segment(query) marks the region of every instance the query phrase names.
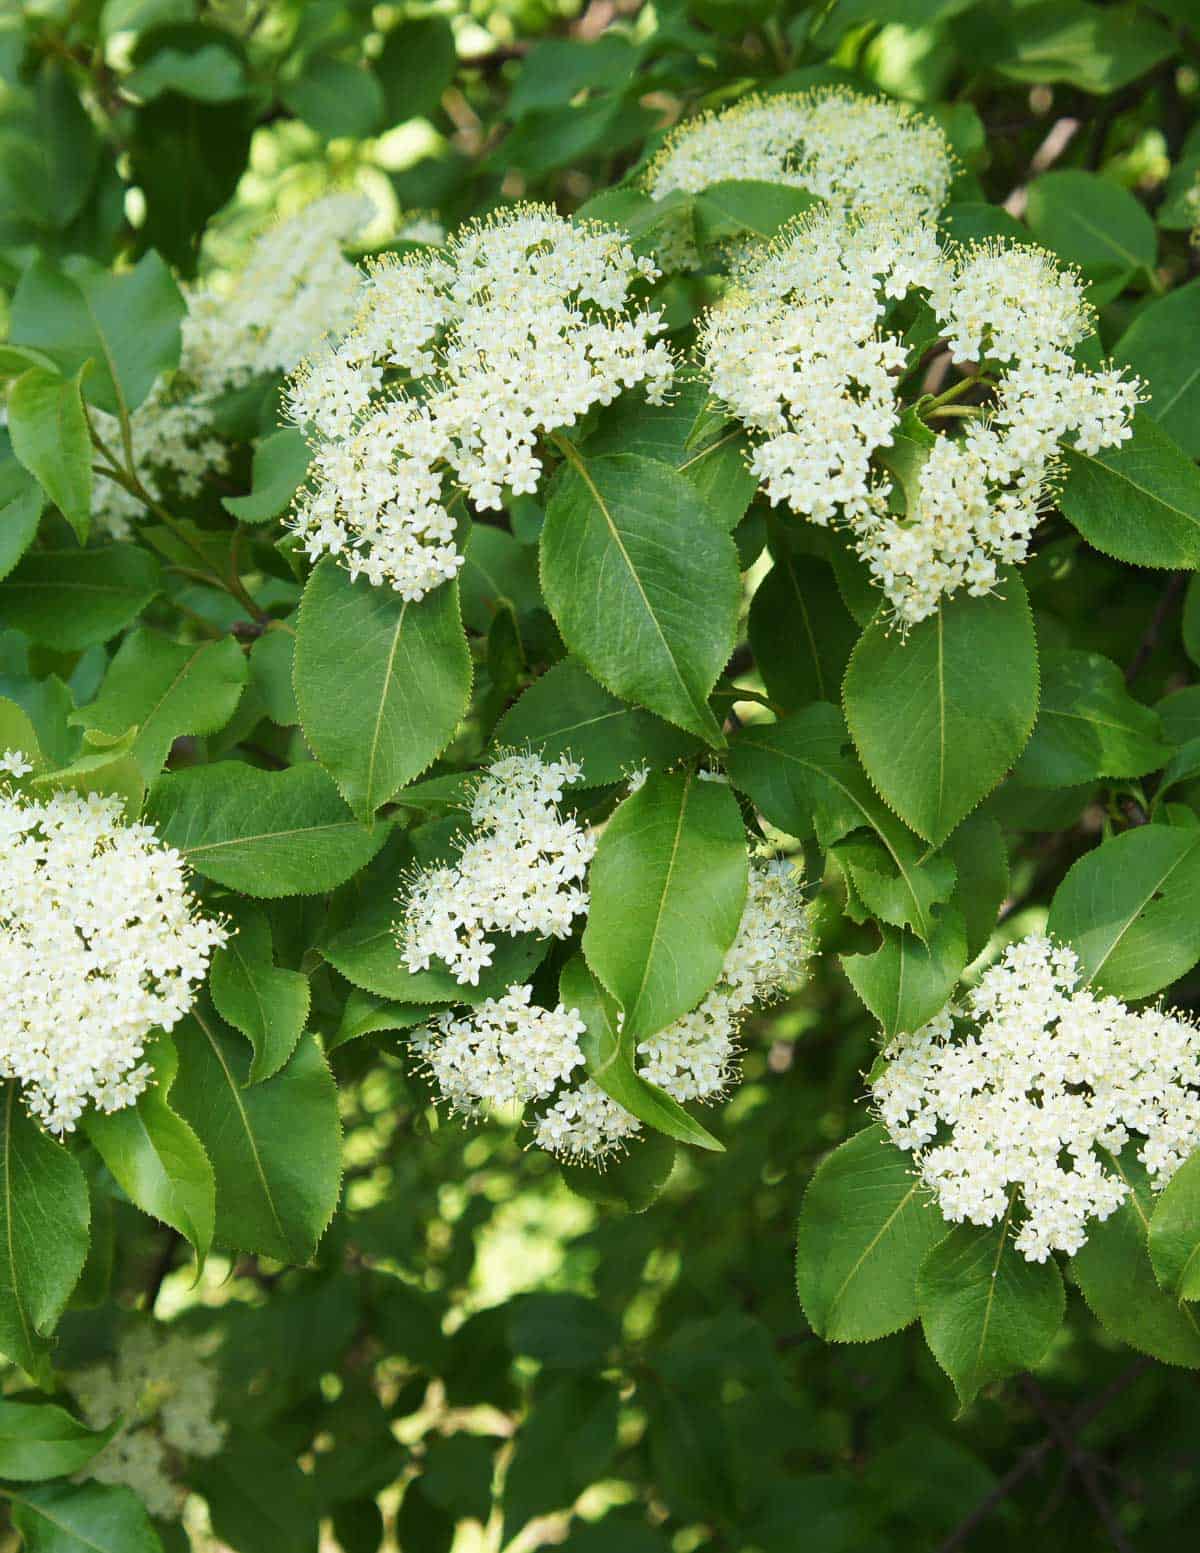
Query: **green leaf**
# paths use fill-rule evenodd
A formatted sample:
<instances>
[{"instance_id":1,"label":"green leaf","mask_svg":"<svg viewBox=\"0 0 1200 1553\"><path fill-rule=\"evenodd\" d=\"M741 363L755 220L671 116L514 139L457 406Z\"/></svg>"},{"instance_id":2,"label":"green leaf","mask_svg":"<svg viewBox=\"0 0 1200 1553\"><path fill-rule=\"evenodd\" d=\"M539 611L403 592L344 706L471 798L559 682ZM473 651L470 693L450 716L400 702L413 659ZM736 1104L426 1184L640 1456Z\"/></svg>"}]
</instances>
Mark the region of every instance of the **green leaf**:
<instances>
[{"instance_id":1,"label":"green leaf","mask_svg":"<svg viewBox=\"0 0 1200 1553\"><path fill-rule=\"evenodd\" d=\"M1072 448L1064 449L1067 477L1059 498L1060 509L1091 546L1120 560L1152 568L1200 568L1200 472L1165 431L1143 412L1134 417L1131 439L1093 456Z\"/></svg>"},{"instance_id":2,"label":"green leaf","mask_svg":"<svg viewBox=\"0 0 1200 1553\"><path fill-rule=\"evenodd\" d=\"M207 735L221 730L234 714L247 679L246 658L234 637L197 644L177 643L151 629L139 628L124 639L109 667L96 698L70 717L71 723L115 737L136 727L131 753L148 783L160 773L175 739L183 735Z\"/></svg>"},{"instance_id":3,"label":"green leaf","mask_svg":"<svg viewBox=\"0 0 1200 1553\"><path fill-rule=\"evenodd\" d=\"M61 268L43 257L36 258L23 274L13 299L11 341L40 349L53 359L65 376L78 375L88 361L92 363L83 386L88 399L112 415L128 413L143 403L158 376L178 366L181 346L180 326L187 306L167 266L156 252L147 252L133 268L117 275L86 258L69 259Z\"/></svg>"},{"instance_id":4,"label":"green leaf","mask_svg":"<svg viewBox=\"0 0 1200 1553\"><path fill-rule=\"evenodd\" d=\"M1014 773L1024 785L1036 787L1068 787L1101 778L1136 777L1163 766L1170 753L1158 714L1134 699L1128 692L1121 669L1100 654L1072 649L1048 652L1042 655L1042 695L1037 724Z\"/></svg>"},{"instance_id":5,"label":"green leaf","mask_svg":"<svg viewBox=\"0 0 1200 1553\"><path fill-rule=\"evenodd\" d=\"M243 1553L317 1553L319 1534L317 1505L310 1477L300 1469L291 1450L262 1430L234 1427L220 1455L192 1464L191 1475L208 1504L215 1535Z\"/></svg>"},{"instance_id":6,"label":"green leaf","mask_svg":"<svg viewBox=\"0 0 1200 1553\"><path fill-rule=\"evenodd\" d=\"M447 17L439 14L404 20L385 34L383 48L375 64L375 71L383 90L389 125L396 125L418 117L429 117L438 107L442 94L452 82L457 68L457 56L453 32Z\"/></svg>"},{"instance_id":7,"label":"green leaf","mask_svg":"<svg viewBox=\"0 0 1200 1553\"><path fill-rule=\"evenodd\" d=\"M539 1392L521 1426L505 1478L503 1495L504 1545L534 1516L569 1507L585 1488L602 1476L616 1449L619 1394L613 1383L594 1376L570 1376L559 1379ZM560 1449L563 1439L571 1440L571 1450Z\"/></svg>"},{"instance_id":8,"label":"green leaf","mask_svg":"<svg viewBox=\"0 0 1200 1553\"><path fill-rule=\"evenodd\" d=\"M35 642L66 652L104 642L128 625L161 589L159 564L149 552L131 544L116 544L98 549L30 552L0 586L0 615L6 627L21 630Z\"/></svg>"},{"instance_id":9,"label":"green leaf","mask_svg":"<svg viewBox=\"0 0 1200 1553\"><path fill-rule=\"evenodd\" d=\"M1111 838L1079 859L1066 874L1052 901L1046 931L1076 949L1084 977L1098 991L1128 1000L1148 997L1174 982L1200 960L1200 831L1157 825L1145 825Z\"/></svg>"},{"instance_id":10,"label":"green leaf","mask_svg":"<svg viewBox=\"0 0 1200 1553\"><path fill-rule=\"evenodd\" d=\"M285 1066L274 1076L247 1088L251 1056L242 1037L225 1027L203 1002L181 1024L177 1038L181 1078L177 1103L211 1158L216 1180L216 1244L300 1264L310 1260L336 1208L340 1183L340 1125L335 1084L314 1037L305 1034Z\"/></svg>"},{"instance_id":11,"label":"green leaf","mask_svg":"<svg viewBox=\"0 0 1200 1553\"><path fill-rule=\"evenodd\" d=\"M311 55L304 63L298 76L281 86L280 97L287 108L326 139L346 137L360 138L376 132L382 125L386 111L384 93L379 81L371 70L342 59L324 55Z\"/></svg>"},{"instance_id":12,"label":"green leaf","mask_svg":"<svg viewBox=\"0 0 1200 1553\"><path fill-rule=\"evenodd\" d=\"M624 1010L624 1038L636 1043L692 1009L715 983L738 928L746 894L747 864L745 831L736 800L728 787L692 776L652 773L640 790L623 801L603 831L589 872L590 908L582 945L589 967Z\"/></svg>"},{"instance_id":13,"label":"green leaf","mask_svg":"<svg viewBox=\"0 0 1200 1553\"><path fill-rule=\"evenodd\" d=\"M250 682L261 698L272 721L283 727L293 727L300 721L293 683L293 670L295 635L291 629L268 629L254 644L249 657Z\"/></svg>"},{"instance_id":14,"label":"green leaf","mask_svg":"<svg viewBox=\"0 0 1200 1553\"><path fill-rule=\"evenodd\" d=\"M1003 74L1025 83L1066 83L1095 94L1113 92L1166 58L1174 47L1169 33L1144 13L1105 9L1079 0L1048 0L1021 8L1020 21L1002 29L1003 51L995 66Z\"/></svg>"},{"instance_id":15,"label":"green leaf","mask_svg":"<svg viewBox=\"0 0 1200 1553\"><path fill-rule=\"evenodd\" d=\"M1116 182L1097 173L1069 170L1048 172L1035 179L1029 188L1026 220L1035 237L1069 263L1078 265L1088 279L1118 288L1135 272L1153 270L1157 255L1157 237L1152 220L1134 196Z\"/></svg>"},{"instance_id":16,"label":"green leaf","mask_svg":"<svg viewBox=\"0 0 1200 1553\"><path fill-rule=\"evenodd\" d=\"M312 764L274 772L261 771L238 761L224 761L162 776L149 794L147 817L198 873L245 894L265 898L326 893L356 873L379 849L387 837L388 825L363 826L354 819L325 771Z\"/></svg>"},{"instance_id":17,"label":"green leaf","mask_svg":"<svg viewBox=\"0 0 1200 1553\"><path fill-rule=\"evenodd\" d=\"M860 851L843 859L861 874L874 871L880 891L889 886L899 905L892 926L908 926L925 942L936 928L933 906L949 898L955 879L954 865L947 856L928 857L929 849L891 814L871 788L853 754L839 709L819 702L804 711L774 723L747 727L732 740L727 763L731 781L751 798L770 822L792 835L805 836L814 823L820 843L827 848L860 831L869 832L877 844L873 855Z\"/></svg>"},{"instance_id":18,"label":"green leaf","mask_svg":"<svg viewBox=\"0 0 1200 1553\"><path fill-rule=\"evenodd\" d=\"M14 456L8 454L0 459L0 580L8 575L33 543L46 501L41 485Z\"/></svg>"},{"instance_id":19,"label":"green leaf","mask_svg":"<svg viewBox=\"0 0 1200 1553\"><path fill-rule=\"evenodd\" d=\"M1193 281L1155 300L1140 311L1114 347L1113 363L1127 366L1144 380L1150 393L1144 409L1190 458L1200 457L1200 280Z\"/></svg>"},{"instance_id":20,"label":"green leaf","mask_svg":"<svg viewBox=\"0 0 1200 1553\"><path fill-rule=\"evenodd\" d=\"M472 523L463 552L464 562L458 578L464 624L472 631L486 636L499 610L509 606L517 615L542 607L542 601L537 576L536 553L505 530L481 523Z\"/></svg>"},{"instance_id":21,"label":"green leaf","mask_svg":"<svg viewBox=\"0 0 1200 1553\"><path fill-rule=\"evenodd\" d=\"M97 1483L50 1482L16 1491L6 1487L3 1495L12 1502L12 1520L28 1553L163 1553L162 1545L142 1503L130 1488Z\"/></svg>"},{"instance_id":22,"label":"green leaf","mask_svg":"<svg viewBox=\"0 0 1200 1553\"><path fill-rule=\"evenodd\" d=\"M695 197L694 207L697 236L702 245L711 246L748 237L759 240L769 239L798 214L824 203L819 197L804 190L779 183L748 179L744 180L724 180L710 185Z\"/></svg>"},{"instance_id":23,"label":"green leaf","mask_svg":"<svg viewBox=\"0 0 1200 1553\"><path fill-rule=\"evenodd\" d=\"M801 1304L814 1330L827 1341L870 1341L908 1325L917 1315L917 1274L926 1253L945 1233L945 1225L914 1173L911 1156L891 1144L882 1125L872 1125L845 1142L820 1164L805 1194L799 1220L797 1251L797 1286Z\"/></svg>"},{"instance_id":24,"label":"green leaf","mask_svg":"<svg viewBox=\"0 0 1200 1553\"><path fill-rule=\"evenodd\" d=\"M36 120L39 145L44 156L47 186L54 222L60 229L68 226L82 211L94 183L100 159L100 140L71 72L61 59L45 56L38 74L36 90Z\"/></svg>"},{"instance_id":25,"label":"green leaf","mask_svg":"<svg viewBox=\"0 0 1200 1553\"><path fill-rule=\"evenodd\" d=\"M88 1428L64 1409L51 1403L31 1403L6 1399L0 1401L0 1478L11 1481L40 1481L77 1473L112 1437L117 1425L96 1432Z\"/></svg>"},{"instance_id":26,"label":"green leaf","mask_svg":"<svg viewBox=\"0 0 1200 1553\"><path fill-rule=\"evenodd\" d=\"M25 1112L19 1101L17 1083L7 1082L0 1105L0 1351L41 1383L48 1375L48 1339L80 1275L88 1249L89 1204L86 1180L78 1163L62 1145L53 1141Z\"/></svg>"},{"instance_id":27,"label":"green leaf","mask_svg":"<svg viewBox=\"0 0 1200 1553\"><path fill-rule=\"evenodd\" d=\"M929 1251L920 1267L917 1288L920 1319L930 1349L954 1384L962 1408L968 1406L984 1386L1038 1366L1061 1326L1066 1299L1061 1275L1053 1257L1041 1263L1030 1262L1015 1249L1009 1213L992 1226L959 1225Z\"/></svg>"},{"instance_id":28,"label":"green leaf","mask_svg":"<svg viewBox=\"0 0 1200 1553\"><path fill-rule=\"evenodd\" d=\"M1120 1160L1107 1155L1106 1159L1131 1188L1128 1197L1118 1210L1102 1222L1089 1222L1087 1243L1071 1258L1071 1267L1086 1302L1103 1327L1116 1339L1165 1363L1200 1369L1200 1321L1193 1309L1159 1287L1148 1249L1147 1235L1154 1203L1147 1175L1130 1150Z\"/></svg>"},{"instance_id":29,"label":"green leaf","mask_svg":"<svg viewBox=\"0 0 1200 1553\"><path fill-rule=\"evenodd\" d=\"M563 441L568 461L551 487L541 541L541 577L546 600L568 647L612 693L645 707L713 745L724 745L723 734L706 701L735 644L739 593L737 552L685 477L661 463L625 453L586 461Z\"/></svg>"},{"instance_id":30,"label":"green leaf","mask_svg":"<svg viewBox=\"0 0 1200 1553\"><path fill-rule=\"evenodd\" d=\"M1021 752L1034 725L1038 702L1038 664L1032 619L1023 584L1011 574L1002 582L1003 596L957 597L944 603L936 615L912 627L906 639L877 619L863 634L849 661L843 692L847 723L867 773L881 795L913 829L937 846L1000 781Z\"/></svg>"},{"instance_id":31,"label":"green leaf","mask_svg":"<svg viewBox=\"0 0 1200 1553\"><path fill-rule=\"evenodd\" d=\"M336 1031L325 1039L324 1045L327 1054L350 1041L369 1034L404 1030L427 1022L435 1011L432 1006L408 1005L390 1002L356 987L351 987L344 1006L341 1019Z\"/></svg>"},{"instance_id":32,"label":"green leaf","mask_svg":"<svg viewBox=\"0 0 1200 1553\"><path fill-rule=\"evenodd\" d=\"M31 764L36 772L44 768L46 764L33 723L23 709L14 702L0 697L0 752L15 751L23 755Z\"/></svg>"},{"instance_id":33,"label":"green leaf","mask_svg":"<svg viewBox=\"0 0 1200 1553\"><path fill-rule=\"evenodd\" d=\"M284 512L307 475L310 459L308 444L300 431L290 428L276 432L262 440L254 450L250 494L237 497L222 497L222 506L239 521L251 524L266 523Z\"/></svg>"},{"instance_id":34,"label":"green leaf","mask_svg":"<svg viewBox=\"0 0 1200 1553\"><path fill-rule=\"evenodd\" d=\"M1180 1300L1200 1300L1200 1153L1193 1153L1181 1166L1158 1196L1150 1220L1148 1236L1149 1251L1157 1280L1164 1291Z\"/></svg>"},{"instance_id":35,"label":"green leaf","mask_svg":"<svg viewBox=\"0 0 1200 1553\"><path fill-rule=\"evenodd\" d=\"M928 944L924 944L910 932L886 926L880 928L882 943L875 952L842 957L841 964L858 995L880 1022L882 1034L889 1039L902 1032L912 1032L933 1018L948 1001L967 962L967 949L962 914L953 907L942 908Z\"/></svg>"},{"instance_id":36,"label":"green leaf","mask_svg":"<svg viewBox=\"0 0 1200 1553\"><path fill-rule=\"evenodd\" d=\"M749 612L749 640L769 697L786 711L798 710L814 702L837 699L848 660L859 635L859 627L841 599L830 564L814 556L794 553L785 541L775 547L774 564L754 593Z\"/></svg>"},{"instance_id":37,"label":"green leaf","mask_svg":"<svg viewBox=\"0 0 1200 1553\"><path fill-rule=\"evenodd\" d=\"M129 753L135 734L132 730L98 749L87 749L66 766L36 774L30 778L32 789L46 797L57 791L71 790L84 795L93 794L113 795L121 799L125 815L132 820L140 816L145 792L145 784L137 764Z\"/></svg>"},{"instance_id":38,"label":"green leaf","mask_svg":"<svg viewBox=\"0 0 1200 1553\"><path fill-rule=\"evenodd\" d=\"M295 647L294 684L305 738L355 813L364 821L430 764L450 741L467 708L471 687L471 662L459 614L457 588L446 583L418 602L407 602L391 589L372 587L364 577L354 581L332 558L326 558L311 575L301 606Z\"/></svg>"},{"instance_id":39,"label":"green leaf","mask_svg":"<svg viewBox=\"0 0 1200 1553\"><path fill-rule=\"evenodd\" d=\"M159 1035L144 1058L153 1067L153 1081L133 1105L108 1114L92 1110L83 1123L88 1136L115 1179L137 1208L177 1230L195 1250L198 1269L202 1269L212 1242L214 1228L215 1190L213 1167L195 1133L168 1101L178 1070L178 1054L171 1036Z\"/></svg>"},{"instance_id":40,"label":"green leaf","mask_svg":"<svg viewBox=\"0 0 1200 1553\"><path fill-rule=\"evenodd\" d=\"M652 714L617 699L595 681L577 660L569 657L552 666L522 694L498 724L493 740L497 747L531 748L549 762L567 755L582 765L586 787L620 782L643 764L659 768L698 748L694 739Z\"/></svg>"},{"instance_id":41,"label":"green leaf","mask_svg":"<svg viewBox=\"0 0 1200 1553\"><path fill-rule=\"evenodd\" d=\"M287 1061L300 1038L309 1014L310 992L308 977L301 972L275 967L270 922L263 909L240 902L231 911L234 930L225 946L214 952L210 974L210 992L219 1015L249 1038L254 1051L248 1083L254 1084L273 1075Z\"/></svg>"},{"instance_id":42,"label":"green leaf","mask_svg":"<svg viewBox=\"0 0 1200 1553\"><path fill-rule=\"evenodd\" d=\"M1009 890L1008 858L1003 833L997 821L989 816L978 814L970 817L956 831L948 847L957 869L957 882L953 902L961 910L965 925L967 962L973 961L988 944Z\"/></svg>"},{"instance_id":43,"label":"green leaf","mask_svg":"<svg viewBox=\"0 0 1200 1553\"><path fill-rule=\"evenodd\" d=\"M636 1041L626 1033L629 1026L618 1028L617 1009L594 979L582 955L574 955L563 968L559 984L559 996L565 1008L576 1009L587 1027L579 1042L588 1074L605 1093L644 1123L671 1138L720 1153L724 1147L675 1100L635 1072Z\"/></svg>"},{"instance_id":44,"label":"green leaf","mask_svg":"<svg viewBox=\"0 0 1200 1553\"><path fill-rule=\"evenodd\" d=\"M34 475L46 493L74 529L81 543L86 540L90 525L92 479L91 442L80 389L80 376L68 379L35 366L12 382L8 391L8 425L15 457Z\"/></svg>"},{"instance_id":45,"label":"green leaf","mask_svg":"<svg viewBox=\"0 0 1200 1553\"><path fill-rule=\"evenodd\" d=\"M660 1197L672 1173L678 1149L674 1140L657 1131L649 1131L630 1140L626 1153L608 1162L602 1172L589 1164L581 1165L561 1164L560 1169L564 1180L570 1189L578 1195L601 1206L637 1213L644 1212Z\"/></svg>"}]
</instances>

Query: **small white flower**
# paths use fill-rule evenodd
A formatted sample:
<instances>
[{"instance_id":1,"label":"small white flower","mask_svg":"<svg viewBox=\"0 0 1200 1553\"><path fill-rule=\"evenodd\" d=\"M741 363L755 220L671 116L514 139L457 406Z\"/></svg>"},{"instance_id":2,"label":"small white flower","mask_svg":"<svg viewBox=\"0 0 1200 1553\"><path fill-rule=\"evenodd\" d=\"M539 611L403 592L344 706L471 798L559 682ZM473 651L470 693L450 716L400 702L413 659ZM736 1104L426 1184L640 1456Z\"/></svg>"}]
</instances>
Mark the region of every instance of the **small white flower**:
<instances>
[{"instance_id":1,"label":"small white flower","mask_svg":"<svg viewBox=\"0 0 1200 1553\"><path fill-rule=\"evenodd\" d=\"M23 753L18 750L10 749L0 754L0 772L18 778L26 775L33 770L33 765Z\"/></svg>"}]
</instances>

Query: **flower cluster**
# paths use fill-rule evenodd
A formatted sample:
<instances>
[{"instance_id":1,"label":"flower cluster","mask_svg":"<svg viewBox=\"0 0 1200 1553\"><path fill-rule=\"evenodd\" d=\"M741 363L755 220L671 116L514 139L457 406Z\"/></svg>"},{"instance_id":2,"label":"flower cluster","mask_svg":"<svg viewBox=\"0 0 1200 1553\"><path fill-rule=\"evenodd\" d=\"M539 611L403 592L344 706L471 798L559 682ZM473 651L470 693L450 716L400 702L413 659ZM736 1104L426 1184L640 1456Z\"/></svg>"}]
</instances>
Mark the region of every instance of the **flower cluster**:
<instances>
[{"instance_id":1,"label":"flower cluster","mask_svg":"<svg viewBox=\"0 0 1200 1553\"><path fill-rule=\"evenodd\" d=\"M945 250L928 224L864 220L826 211L800 219L774 245L741 267L729 296L707 319L700 341L704 366L717 398L759 436L750 464L766 495L821 525L844 522L902 626L924 619L960 588L979 596L994 588L1001 566L1023 561L1053 485L1059 450L1065 439L1088 454L1126 439L1140 384L1112 369L1082 369L1071 353L1093 328L1079 278L1038 248L999 243ZM967 428L911 444L919 469L903 488L878 467L895 441L904 409L897 387L899 376L913 364L890 305L915 290L925 296L954 360L975 365L960 387L974 391L982 403L924 407L930 423Z\"/></svg>"},{"instance_id":2,"label":"flower cluster","mask_svg":"<svg viewBox=\"0 0 1200 1553\"><path fill-rule=\"evenodd\" d=\"M753 180L796 187L819 197L836 210L909 221L934 218L944 205L954 171L953 156L940 126L901 103L856 94L841 88L823 88L804 93L752 96L722 112L705 114L676 128L643 175L647 190L657 201L676 191L695 193L725 180ZM686 226L669 223L661 260L666 268L691 268L699 260Z\"/></svg>"},{"instance_id":3,"label":"flower cluster","mask_svg":"<svg viewBox=\"0 0 1200 1553\"><path fill-rule=\"evenodd\" d=\"M960 1008L952 1007L915 1033L900 1035L886 1049L890 1064L871 1087L881 1116L895 1144L914 1153L922 1179L934 1193L945 1218L987 1226L1007 1214L1011 1197L1024 1206L1015 1246L1030 1261L1043 1261L1055 1250L1073 1253L1085 1243L1087 1220L1107 1218L1128 1194L1122 1178L1104 1166L1099 1150L1116 1154L1137 1137L1138 1156L1160 1188L1200 1141L1200 1032L1191 1024L1158 1008L1134 1012L1114 997L1098 997L1080 986L1079 960L1071 949L1036 935L1011 946Z\"/></svg>"},{"instance_id":4,"label":"flower cluster","mask_svg":"<svg viewBox=\"0 0 1200 1553\"><path fill-rule=\"evenodd\" d=\"M570 760L544 763L535 754L508 754L493 762L477 785L469 814L473 830L454 864L422 871L408 893L399 943L405 963L414 972L426 970L434 957L447 964L460 984L478 984L480 971L492 962L493 946L487 935L533 933L543 937L566 938L576 917L587 910L588 897L583 881L595 847L594 839L559 807L565 786L581 780L582 770Z\"/></svg>"},{"instance_id":5,"label":"flower cluster","mask_svg":"<svg viewBox=\"0 0 1200 1553\"><path fill-rule=\"evenodd\" d=\"M145 401L130 416L133 464L149 494L159 499L166 488L188 499L199 494L204 476L228 469L229 449L214 426L214 399L265 375L289 372L328 332L345 328L357 303L359 272L344 256L341 247L369 222L374 208L364 196L341 192L319 199L259 237L241 271L187 295L188 310L183 319L181 360L176 373L158 379ZM102 479L94 484L94 518L110 535L126 538L134 520L145 513L141 501L116 482ZM96 410L92 418L99 437L115 455L123 455L118 418Z\"/></svg>"},{"instance_id":6,"label":"flower cluster","mask_svg":"<svg viewBox=\"0 0 1200 1553\"><path fill-rule=\"evenodd\" d=\"M63 791L40 803L0 790L0 1074L20 1081L29 1110L53 1133L70 1132L89 1101L108 1113L132 1104L146 1086L152 1070L140 1060L150 1031L170 1028L188 1011L212 953L228 936L221 923L197 915L179 853L162 845L150 826L122 823L118 799Z\"/></svg>"},{"instance_id":7,"label":"flower cluster","mask_svg":"<svg viewBox=\"0 0 1200 1553\"><path fill-rule=\"evenodd\" d=\"M217 1376L191 1338L179 1332L163 1332L148 1325L133 1328L120 1337L113 1359L65 1376L65 1383L90 1427L99 1430L119 1422L118 1433L84 1468L87 1475L106 1484L123 1484L133 1489L152 1515L165 1519L179 1516L188 1491L177 1475L185 1459L213 1457L222 1447L228 1426L214 1416L217 1397Z\"/></svg>"},{"instance_id":8,"label":"flower cluster","mask_svg":"<svg viewBox=\"0 0 1200 1553\"><path fill-rule=\"evenodd\" d=\"M298 369L289 386L288 412L317 444L309 483L290 519L313 559L330 552L350 571L416 600L456 573L462 562L443 488L452 479L479 509L500 509L503 491L534 492L542 470L537 441L639 383L659 403L672 377L669 349L653 339L664 328L660 312L630 306L633 287L657 275L652 262L637 257L618 231L591 222L571 223L545 207L522 206L461 228L444 249L374 262L363 281L354 321L340 339L319 349Z\"/></svg>"}]
</instances>

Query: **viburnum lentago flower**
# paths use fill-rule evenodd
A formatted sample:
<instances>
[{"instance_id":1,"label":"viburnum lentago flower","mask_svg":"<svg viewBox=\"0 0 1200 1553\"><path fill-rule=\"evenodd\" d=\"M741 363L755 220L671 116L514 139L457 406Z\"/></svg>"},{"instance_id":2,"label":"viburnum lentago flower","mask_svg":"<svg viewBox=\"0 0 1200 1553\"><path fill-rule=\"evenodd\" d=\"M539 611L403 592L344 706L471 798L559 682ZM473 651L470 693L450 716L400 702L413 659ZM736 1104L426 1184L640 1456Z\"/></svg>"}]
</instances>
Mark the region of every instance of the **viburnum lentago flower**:
<instances>
[{"instance_id":1,"label":"viburnum lentago flower","mask_svg":"<svg viewBox=\"0 0 1200 1553\"><path fill-rule=\"evenodd\" d=\"M112 1359L66 1375L63 1380L89 1426L97 1430L118 1424L117 1434L85 1467L85 1475L103 1483L122 1484L134 1490L152 1515L165 1519L179 1517L188 1491L176 1474L186 1458L208 1458L219 1452L228 1432L226 1424L215 1417L219 1377L193 1339L181 1332L161 1331L141 1324L121 1336Z\"/></svg>"},{"instance_id":2,"label":"viburnum lentago flower","mask_svg":"<svg viewBox=\"0 0 1200 1553\"><path fill-rule=\"evenodd\" d=\"M477 984L481 970L492 963L493 945L487 935L533 933L543 937L566 938L576 917L587 910L588 895L583 882L596 841L571 817L558 810L565 786L582 779L581 768L569 760L544 763L536 755L515 753L494 760L477 785L469 814L473 830L454 864L420 872L409 891L398 939L405 964L414 972L425 970L435 958L447 964L460 984Z\"/></svg>"},{"instance_id":3,"label":"viburnum lentago flower","mask_svg":"<svg viewBox=\"0 0 1200 1553\"><path fill-rule=\"evenodd\" d=\"M1022 562L1053 487L1059 449L1064 442L1090 454L1128 438L1140 384L1111 368L1090 371L1079 366L1071 352L1093 329L1080 278L1038 248L999 243L945 250L928 224L849 218L829 211L801 216L776 242L741 266L728 296L707 318L701 336L702 361L715 396L758 437L750 463L767 497L820 524L844 523L902 627L921 621L961 588L977 596L993 590L1002 566ZM911 355L893 305L914 291L924 294L954 360L975 365L960 387L975 392L980 403L948 405L924 404L924 418L904 426L905 484L882 468L896 444L905 408L898 383L927 345Z\"/></svg>"},{"instance_id":4,"label":"viburnum lentago flower","mask_svg":"<svg viewBox=\"0 0 1200 1553\"><path fill-rule=\"evenodd\" d=\"M1128 1195L1122 1176L1105 1167L1103 1153L1118 1154L1132 1138L1156 1188L1161 1188L1200 1141L1200 1030L1185 1020L1159 1009L1132 1011L1113 996L1100 997L1081 987L1078 957L1069 947L1035 935L1009 947L960 1007L952 1006L915 1033L898 1035L884 1051L890 1063L872 1085L874 1101L895 1144L914 1153L919 1172L947 1220L987 1225L1003 1218L1012 1193L1022 1210L1015 1245L1029 1261L1044 1261L1053 1251L1076 1252L1086 1241L1088 1219L1106 1219Z\"/></svg>"},{"instance_id":5,"label":"viburnum lentago flower","mask_svg":"<svg viewBox=\"0 0 1200 1553\"><path fill-rule=\"evenodd\" d=\"M640 383L651 401L661 402L674 370L669 348L653 339L663 328L661 312L631 305L635 288L658 274L651 260L637 257L619 231L591 222L571 223L547 208L529 204L465 225L442 249L376 261L368 268L353 323L341 338L316 351L291 379L288 412L317 445L309 483L290 518L312 558L331 553L351 572L415 600L455 575L463 560L456 547L447 487L458 485L477 508L500 509L503 492L533 493L542 472L537 440Z\"/></svg>"},{"instance_id":6,"label":"viburnum lentago flower","mask_svg":"<svg viewBox=\"0 0 1200 1553\"><path fill-rule=\"evenodd\" d=\"M227 939L223 924L197 914L179 853L163 845L149 825L123 823L117 798L61 792L39 802L0 789L0 1075L19 1080L28 1109L53 1133L70 1132L88 1103L107 1113L131 1105L146 1086L152 1071L141 1059L147 1037L156 1029L169 1029L189 1010L213 949Z\"/></svg>"},{"instance_id":7,"label":"viburnum lentago flower","mask_svg":"<svg viewBox=\"0 0 1200 1553\"><path fill-rule=\"evenodd\" d=\"M933 219L944 206L954 172L954 159L941 127L903 103L856 94L836 86L802 93L747 97L731 108L684 122L673 131L644 173L644 186L659 202L676 191L696 193L726 180L751 180L791 186L818 196L838 212L910 220ZM678 226L669 222L660 257L665 269L693 268L699 259L685 218Z\"/></svg>"}]
</instances>

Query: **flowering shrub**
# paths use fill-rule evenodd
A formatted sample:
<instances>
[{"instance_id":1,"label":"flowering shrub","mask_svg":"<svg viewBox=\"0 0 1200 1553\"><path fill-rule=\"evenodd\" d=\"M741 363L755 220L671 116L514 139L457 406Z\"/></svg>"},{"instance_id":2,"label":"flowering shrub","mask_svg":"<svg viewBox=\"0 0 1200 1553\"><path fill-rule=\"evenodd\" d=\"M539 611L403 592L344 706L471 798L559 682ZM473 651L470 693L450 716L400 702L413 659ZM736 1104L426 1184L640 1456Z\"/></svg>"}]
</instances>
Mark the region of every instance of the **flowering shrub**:
<instances>
[{"instance_id":1,"label":"flowering shrub","mask_svg":"<svg viewBox=\"0 0 1200 1553\"><path fill-rule=\"evenodd\" d=\"M0 24L0 1553L784 1553L837 1550L1181 1545L1200 1497L1188 1457L1200 1299L1200 436L1197 21L1183 0L769 5L483 0L471 6L44 0Z\"/></svg>"}]
</instances>

